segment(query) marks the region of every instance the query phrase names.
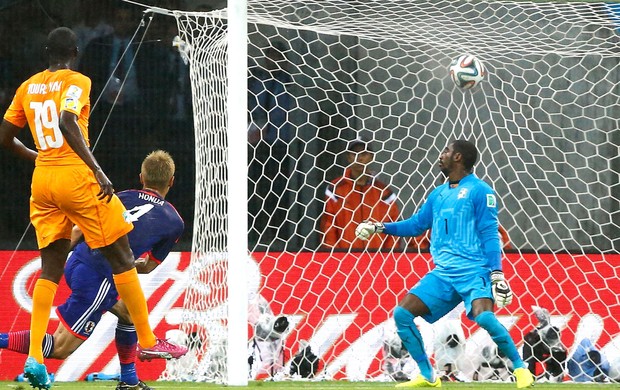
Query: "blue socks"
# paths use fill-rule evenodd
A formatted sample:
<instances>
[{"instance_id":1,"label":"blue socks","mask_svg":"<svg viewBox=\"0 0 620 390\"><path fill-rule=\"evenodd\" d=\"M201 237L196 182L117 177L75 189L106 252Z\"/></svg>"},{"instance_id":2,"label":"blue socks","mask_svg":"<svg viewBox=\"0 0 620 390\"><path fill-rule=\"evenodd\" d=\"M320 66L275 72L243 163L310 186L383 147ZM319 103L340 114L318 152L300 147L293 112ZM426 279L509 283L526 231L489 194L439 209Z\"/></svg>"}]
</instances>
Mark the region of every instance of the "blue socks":
<instances>
[{"instance_id":1,"label":"blue socks","mask_svg":"<svg viewBox=\"0 0 620 390\"><path fill-rule=\"evenodd\" d=\"M137 385L139 380L137 375L135 366L137 343L137 334L134 326L125 324L118 323L116 328L115 341L121 367L120 380L130 385Z\"/></svg>"},{"instance_id":2,"label":"blue socks","mask_svg":"<svg viewBox=\"0 0 620 390\"><path fill-rule=\"evenodd\" d=\"M394 311L394 318L396 325L398 334L404 346L418 365L421 373L429 382L435 381L435 372L425 351L422 336L413 321L415 317L409 311L397 305ZM512 361L514 368L522 368L526 367L513 341L506 328L503 326L492 312L488 311L480 314L475 318L475 322L489 333L492 339L497 345L499 350Z\"/></svg>"},{"instance_id":3,"label":"blue socks","mask_svg":"<svg viewBox=\"0 0 620 390\"><path fill-rule=\"evenodd\" d=\"M394 311L394 318L396 325L398 334L403 344L413 359L417 363L421 373L429 382L435 382L435 374L434 369L424 349L422 337L419 331L413 321L415 317L409 311L399 306L397 306Z\"/></svg>"},{"instance_id":4,"label":"blue socks","mask_svg":"<svg viewBox=\"0 0 620 390\"><path fill-rule=\"evenodd\" d=\"M480 314L475 318L475 322L489 333L493 341L497 344L498 348L506 357L512 361L514 368L524 368L525 364L519 354L514 342L505 327L503 326L492 312L487 311Z\"/></svg>"}]
</instances>

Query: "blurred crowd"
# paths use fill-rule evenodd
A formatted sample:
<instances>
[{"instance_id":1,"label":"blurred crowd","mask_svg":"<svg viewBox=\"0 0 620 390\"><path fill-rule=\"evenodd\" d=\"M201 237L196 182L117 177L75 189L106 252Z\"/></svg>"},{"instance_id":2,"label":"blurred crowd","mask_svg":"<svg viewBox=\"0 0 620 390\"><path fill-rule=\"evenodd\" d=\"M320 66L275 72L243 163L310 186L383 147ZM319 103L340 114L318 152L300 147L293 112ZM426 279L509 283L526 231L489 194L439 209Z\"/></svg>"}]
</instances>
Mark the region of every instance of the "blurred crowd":
<instances>
[{"instance_id":1,"label":"blurred crowd","mask_svg":"<svg viewBox=\"0 0 620 390\"><path fill-rule=\"evenodd\" d=\"M63 26L71 27L79 37L79 58L73 67L92 78L91 104L90 143L95 155L110 177L117 191L140 186L138 177L140 162L150 151L161 148L169 151L177 163L176 192L170 199L190 228L192 224L194 197L194 150L192 108L188 68L171 42L178 33L175 19L170 16L145 12L143 7L118 0L11 0L0 2L0 108L3 114L9 105L18 86L33 74L47 67L44 46L47 35L54 27ZM13 250L28 225L28 205L31 165L1 151L0 163L5 181L5 190L0 193L0 249ZM172 9L207 11L222 5L217 1L210 2L173 0L141 3ZM19 249L35 249L33 229L28 229ZM192 231L188 229L181 241L181 249L187 249L191 243ZM19 138L26 144L32 145L29 132L23 131Z\"/></svg>"}]
</instances>

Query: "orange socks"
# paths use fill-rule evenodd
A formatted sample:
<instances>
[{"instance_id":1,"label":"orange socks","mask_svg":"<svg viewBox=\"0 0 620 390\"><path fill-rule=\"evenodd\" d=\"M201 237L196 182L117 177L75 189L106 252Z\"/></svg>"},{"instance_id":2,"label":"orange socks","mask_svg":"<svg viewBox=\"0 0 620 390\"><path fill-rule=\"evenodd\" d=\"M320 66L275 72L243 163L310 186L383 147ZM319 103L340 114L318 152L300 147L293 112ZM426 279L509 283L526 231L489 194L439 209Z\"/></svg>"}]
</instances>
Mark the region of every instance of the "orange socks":
<instances>
[{"instance_id":1,"label":"orange socks","mask_svg":"<svg viewBox=\"0 0 620 390\"><path fill-rule=\"evenodd\" d=\"M42 347L42 343L46 333L49 321L50 314L54 299L58 286L56 283L45 279L38 279L35 284L33 295L33 304L30 328L30 337L29 356L35 358L40 363L44 362Z\"/></svg>"},{"instance_id":2,"label":"orange socks","mask_svg":"<svg viewBox=\"0 0 620 390\"><path fill-rule=\"evenodd\" d=\"M113 277L117 291L127 307L135 327L140 346L144 348L149 348L155 345L156 338L148 321L148 309L145 297L138 278L137 270L134 268L130 270L119 274L114 274ZM38 344L41 345L42 337Z\"/></svg>"}]
</instances>

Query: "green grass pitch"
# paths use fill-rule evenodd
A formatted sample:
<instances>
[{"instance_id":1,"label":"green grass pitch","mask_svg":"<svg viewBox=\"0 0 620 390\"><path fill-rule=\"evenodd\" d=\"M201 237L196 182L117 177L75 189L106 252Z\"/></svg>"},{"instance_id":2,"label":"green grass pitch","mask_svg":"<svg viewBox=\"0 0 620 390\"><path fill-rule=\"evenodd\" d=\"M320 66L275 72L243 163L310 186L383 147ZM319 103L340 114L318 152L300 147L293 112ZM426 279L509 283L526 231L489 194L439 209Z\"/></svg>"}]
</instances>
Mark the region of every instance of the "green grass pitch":
<instances>
[{"instance_id":1,"label":"green grass pitch","mask_svg":"<svg viewBox=\"0 0 620 390\"><path fill-rule=\"evenodd\" d=\"M394 389L394 383L334 381L312 382L289 381L281 382L272 382L250 381L247 388L271 390L294 390L299 389L318 390L357 389L364 390L387 389ZM546 383L535 385L534 390L590 390L594 389L603 390L620 388L620 384L597 384L567 383L553 384ZM195 389L205 389L244 388L238 387L191 382L146 382L156 390ZM105 389L114 390L117 382L107 381L99 381L97 382L59 382L54 384L51 390L96 389ZM515 383L478 383L443 383L442 388L458 390L480 389L489 390L497 389L501 390L516 389ZM27 384L23 383L3 381L0 385L0 389L27 390L32 388Z\"/></svg>"}]
</instances>

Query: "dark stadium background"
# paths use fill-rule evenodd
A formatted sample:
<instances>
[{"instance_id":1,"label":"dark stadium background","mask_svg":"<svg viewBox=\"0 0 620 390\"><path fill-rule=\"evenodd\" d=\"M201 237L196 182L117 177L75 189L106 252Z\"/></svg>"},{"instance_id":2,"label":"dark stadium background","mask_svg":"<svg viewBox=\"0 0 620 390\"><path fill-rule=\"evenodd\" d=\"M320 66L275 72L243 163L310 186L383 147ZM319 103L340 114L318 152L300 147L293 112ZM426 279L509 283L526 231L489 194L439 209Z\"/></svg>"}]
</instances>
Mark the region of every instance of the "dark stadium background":
<instances>
[{"instance_id":1,"label":"dark stadium background","mask_svg":"<svg viewBox=\"0 0 620 390\"><path fill-rule=\"evenodd\" d=\"M186 230L175 250L188 250L191 246L194 203L194 141L189 82L185 79L187 88L183 92L188 108L185 115L175 118L166 107L168 97L155 90L139 103L143 113L133 118L129 118L120 126L106 125L102 135L97 122L102 123L107 115L102 105L97 106L91 116L91 147L101 133L101 140L93 152L117 190L139 187L139 164L146 154L158 148L166 150L172 154L177 166L175 186L168 196L186 222ZM3 114L10 103L16 88L31 75L47 67L42 48L47 34L51 29L60 26L74 27L79 25L89 14L110 19L119 6L133 9L136 29L143 16L142 7L125 3L120 0L54 0L0 0L0 110ZM0 249L37 249L33 227L29 226L28 205L32 164L14 157L2 149L0 155L3 188L0 192ZM154 52L165 53L172 50L171 40L176 27L174 18L154 14L141 50L144 54L143 65L148 67L155 89L160 81L158 77L170 76L167 63L156 60L148 61L148 55ZM147 1L139 3L186 10L206 10L222 7L222 1ZM165 109L154 113L148 111L153 105L153 93L158 94L159 106ZM32 146L31 134L26 127L19 138L28 145ZM91 96L91 106L97 97ZM165 92L166 86L158 85ZM172 74L178 78L184 75Z\"/></svg>"}]
</instances>

